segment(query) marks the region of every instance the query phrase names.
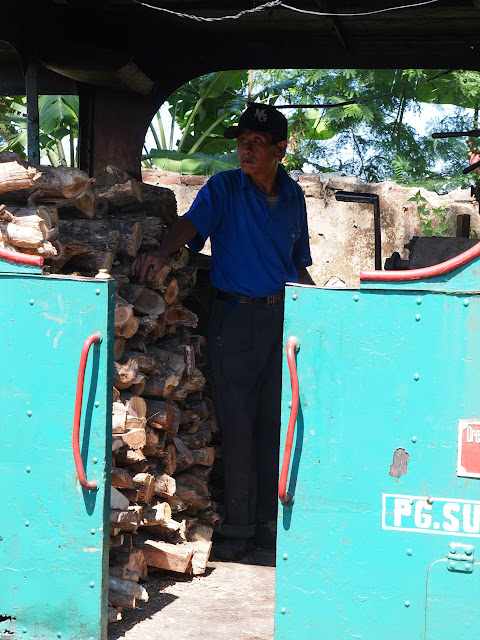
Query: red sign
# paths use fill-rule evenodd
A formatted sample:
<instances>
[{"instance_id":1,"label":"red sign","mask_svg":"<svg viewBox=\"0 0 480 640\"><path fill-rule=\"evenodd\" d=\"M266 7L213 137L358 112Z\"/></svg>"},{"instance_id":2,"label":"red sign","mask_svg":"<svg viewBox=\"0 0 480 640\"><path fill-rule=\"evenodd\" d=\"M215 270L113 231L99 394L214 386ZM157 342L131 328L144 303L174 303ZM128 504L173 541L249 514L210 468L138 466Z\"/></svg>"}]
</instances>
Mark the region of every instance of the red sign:
<instances>
[{"instance_id":1,"label":"red sign","mask_svg":"<svg viewBox=\"0 0 480 640\"><path fill-rule=\"evenodd\" d=\"M458 448L457 471L457 476L475 478L480 478L480 421L470 420L459 420L458 435Z\"/></svg>"}]
</instances>

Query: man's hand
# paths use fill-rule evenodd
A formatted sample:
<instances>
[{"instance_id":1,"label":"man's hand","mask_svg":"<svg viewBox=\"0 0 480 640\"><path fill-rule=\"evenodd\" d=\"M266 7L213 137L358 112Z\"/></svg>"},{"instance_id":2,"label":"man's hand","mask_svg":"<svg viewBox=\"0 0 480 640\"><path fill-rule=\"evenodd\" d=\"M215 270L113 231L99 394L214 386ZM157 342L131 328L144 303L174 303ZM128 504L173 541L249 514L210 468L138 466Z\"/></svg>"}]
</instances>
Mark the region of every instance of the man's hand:
<instances>
[{"instance_id":1,"label":"man's hand","mask_svg":"<svg viewBox=\"0 0 480 640\"><path fill-rule=\"evenodd\" d=\"M136 278L141 282L151 281L166 263L168 256L177 251L183 246L193 239L197 232L197 230L193 223L186 217L180 217L173 226L161 246L159 252L138 254L131 265L131 275Z\"/></svg>"},{"instance_id":2,"label":"man's hand","mask_svg":"<svg viewBox=\"0 0 480 640\"><path fill-rule=\"evenodd\" d=\"M131 273L133 277L138 279L140 283L153 280L155 276L164 266L167 260L167 256L159 253L145 253L141 254L138 254L131 265Z\"/></svg>"}]
</instances>

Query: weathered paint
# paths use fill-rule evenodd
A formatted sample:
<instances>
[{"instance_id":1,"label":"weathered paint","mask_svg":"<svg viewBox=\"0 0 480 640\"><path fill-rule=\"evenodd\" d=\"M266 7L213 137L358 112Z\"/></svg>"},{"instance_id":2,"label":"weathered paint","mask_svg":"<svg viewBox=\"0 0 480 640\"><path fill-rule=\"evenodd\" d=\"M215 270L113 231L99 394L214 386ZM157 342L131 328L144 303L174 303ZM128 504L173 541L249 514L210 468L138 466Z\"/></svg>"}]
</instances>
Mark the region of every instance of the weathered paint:
<instances>
[{"instance_id":1,"label":"weathered paint","mask_svg":"<svg viewBox=\"0 0 480 640\"><path fill-rule=\"evenodd\" d=\"M0 450L2 454L0 477L4 500L0 525L0 633L12 638L105 640L106 624L110 482L112 377L113 349L113 282L90 279L4 273L4 263L0 262L0 400L2 411L0 420ZM71 440L76 386L80 354L85 338L95 331L101 332L102 343L91 348L86 369L80 437L81 452L88 478L97 480L98 492L83 490L76 476Z\"/></svg>"},{"instance_id":2,"label":"weathered paint","mask_svg":"<svg viewBox=\"0 0 480 640\"><path fill-rule=\"evenodd\" d=\"M457 477L457 444L459 419L480 419L480 281L477 261L433 282L364 284L360 290L289 286L286 293L284 345L290 336L297 336L301 345L297 355L300 401L288 487L294 497L292 506L279 506L276 589L275 640L335 640L353 638L372 640L449 640L453 637L477 640L480 623L480 567L475 561L452 564L452 544L471 545L473 559L480 540L480 505L479 480ZM282 447L289 415L290 387L287 363L284 357L282 409ZM393 453L401 449L408 453L408 469L398 477L390 474Z\"/></svg>"}]
</instances>

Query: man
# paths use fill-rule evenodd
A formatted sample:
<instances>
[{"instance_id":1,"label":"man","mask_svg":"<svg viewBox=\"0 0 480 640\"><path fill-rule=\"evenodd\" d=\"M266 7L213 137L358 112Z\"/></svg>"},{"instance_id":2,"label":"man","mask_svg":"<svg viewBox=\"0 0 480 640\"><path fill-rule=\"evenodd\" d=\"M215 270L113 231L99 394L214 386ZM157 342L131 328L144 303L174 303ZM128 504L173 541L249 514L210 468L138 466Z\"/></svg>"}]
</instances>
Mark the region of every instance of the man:
<instances>
[{"instance_id":1,"label":"man","mask_svg":"<svg viewBox=\"0 0 480 640\"><path fill-rule=\"evenodd\" d=\"M269 523L276 521L279 444L284 284L288 282L315 284L306 270L311 263L305 202L302 190L288 175L280 163L286 152L288 127L286 117L269 105L250 103L237 124L225 130L225 138L236 139L240 168L213 175L199 193L189 211L177 221L157 253L138 255L132 266L132 274L142 281L148 280L164 265L168 256L186 244L194 251L200 251L207 238L211 238L212 255L210 273L215 295L208 329L208 346L217 418L222 432L222 455L224 466L224 539L215 545L214 554L218 559L232 560L240 558L249 548L254 537L261 543L261 535L269 532Z\"/></svg>"}]
</instances>

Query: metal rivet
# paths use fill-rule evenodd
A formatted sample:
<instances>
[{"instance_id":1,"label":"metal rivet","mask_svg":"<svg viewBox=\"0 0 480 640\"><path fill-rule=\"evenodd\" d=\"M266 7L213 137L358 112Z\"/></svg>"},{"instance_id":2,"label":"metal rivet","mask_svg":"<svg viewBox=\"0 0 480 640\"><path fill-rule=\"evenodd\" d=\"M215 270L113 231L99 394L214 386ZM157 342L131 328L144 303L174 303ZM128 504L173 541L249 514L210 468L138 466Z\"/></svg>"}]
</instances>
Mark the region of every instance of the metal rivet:
<instances>
[{"instance_id":1,"label":"metal rivet","mask_svg":"<svg viewBox=\"0 0 480 640\"><path fill-rule=\"evenodd\" d=\"M32 411L30 410L27 411L27 416L30 417L32 416Z\"/></svg>"},{"instance_id":2,"label":"metal rivet","mask_svg":"<svg viewBox=\"0 0 480 640\"><path fill-rule=\"evenodd\" d=\"M417 297L416 301L417 305L421 305L422 303L422 299L421 297Z\"/></svg>"},{"instance_id":3,"label":"metal rivet","mask_svg":"<svg viewBox=\"0 0 480 640\"><path fill-rule=\"evenodd\" d=\"M29 465L26 469L26 472L29 473L31 472L31 468Z\"/></svg>"},{"instance_id":4,"label":"metal rivet","mask_svg":"<svg viewBox=\"0 0 480 640\"><path fill-rule=\"evenodd\" d=\"M456 564L454 560L450 560L449 562L449 566L452 568L455 568Z\"/></svg>"},{"instance_id":5,"label":"metal rivet","mask_svg":"<svg viewBox=\"0 0 480 640\"><path fill-rule=\"evenodd\" d=\"M283 607L282 606L281 613L284 614L286 613L286 609Z\"/></svg>"},{"instance_id":6,"label":"metal rivet","mask_svg":"<svg viewBox=\"0 0 480 640\"><path fill-rule=\"evenodd\" d=\"M420 377L418 373L415 373L413 377L415 381L418 381Z\"/></svg>"},{"instance_id":7,"label":"metal rivet","mask_svg":"<svg viewBox=\"0 0 480 640\"><path fill-rule=\"evenodd\" d=\"M97 409L100 405L99 401L95 401L94 405Z\"/></svg>"},{"instance_id":8,"label":"metal rivet","mask_svg":"<svg viewBox=\"0 0 480 640\"><path fill-rule=\"evenodd\" d=\"M407 555L411 556L413 554L413 550L412 549L408 549L407 551Z\"/></svg>"},{"instance_id":9,"label":"metal rivet","mask_svg":"<svg viewBox=\"0 0 480 640\"><path fill-rule=\"evenodd\" d=\"M90 582L89 586L91 587L89 588L94 588L95 585L93 581L91 582Z\"/></svg>"},{"instance_id":10,"label":"metal rivet","mask_svg":"<svg viewBox=\"0 0 480 640\"><path fill-rule=\"evenodd\" d=\"M289 401L287 406L290 408L292 407L292 403L293 402Z\"/></svg>"},{"instance_id":11,"label":"metal rivet","mask_svg":"<svg viewBox=\"0 0 480 640\"><path fill-rule=\"evenodd\" d=\"M57 637L59 638L63 637L62 636L61 632L57 632Z\"/></svg>"},{"instance_id":12,"label":"metal rivet","mask_svg":"<svg viewBox=\"0 0 480 640\"><path fill-rule=\"evenodd\" d=\"M472 555L472 549L468 548L466 549L465 550L465 554L468 556Z\"/></svg>"},{"instance_id":13,"label":"metal rivet","mask_svg":"<svg viewBox=\"0 0 480 640\"><path fill-rule=\"evenodd\" d=\"M405 607L408 607L406 608L410 607L410 601L406 600L408 601L405 601Z\"/></svg>"},{"instance_id":14,"label":"metal rivet","mask_svg":"<svg viewBox=\"0 0 480 640\"><path fill-rule=\"evenodd\" d=\"M286 553L283 554L283 559L286 560L287 560L287 556L288 557Z\"/></svg>"},{"instance_id":15,"label":"metal rivet","mask_svg":"<svg viewBox=\"0 0 480 640\"><path fill-rule=\"evenodd\" d=\"M464 299L463 301L463 305L466 307L470 306L469 305L469 301L468 299Z\"/></svg>"},{"instance_id":16,"label":"metal rivet","mask_svg":"<svg viewBox=\"0 0 480 640\"><path fill-rule=\"evenodd\" d=\"M466 562L465 564L465 568L466 570L470 570L472 565L471 564L470 562Z\"/></svg>"},{"instance_id":17,"label":"metal rivet","mask_svg":"<svg viewBox=\"0 0 480 640\"><path fill-rule=\"evenodd\" d=\"M417 442L417 438L416 436L412 436L411 440L412 440L413 443L416 443Z\"/></svg>"},{"instance_id":18,"label":"metal rivet","mask_svg":"<svg viewBox=\"0 0 480 640\"><path fill-rule=\"evenodd\" d=\"M353 298L354 301L357 302L358 302L359 298L358 294L355 294Z\"/></svg>"},{"instance_id":19,"label":"metal rivet","mask_svg":"<svg viewBox=\"0 0 480 640\"><path fill-rule=\"evenodd\" d=\"M92 462L95 464L99 463L98 462L98 458L94 457L96 458L93 458Z\"/></svg>"},{"instance_id":20,"label":"metal rivet","mask_svg":"<svg viewBox=\"0 0 480 640\"><path fill-rule=\"evenodd\" d=\"M30 299L29 303L31 306L34 305L34 301L35 303L34 299Z\"/></svg>"},{"instance_id":21,"label":"metal rivet","mask_svg":"<svg viewBox=\"0 0 480 640\"><path fill-rule=\"evenodd\" d=\"M457 551L458 550L454 547L450 547L450 553L455 554Z\"/></svg>"},{"instance_id":22,"label":"metal rivet","mask_svg":"<svg viewBox=\"0 0 480 640\"><path fill-rule=\"evenodd\" d=\"M25 525L27 528L30 524L30 522L29 521L25 521Z\"/></svg>"},{"instance_id":23,"label":"metal rivet","mask_svg":"<svg viewBox=\"0 0 480 640\"><path fill-rule=\"evenodd\" d=\"M25 629L22 629L22 633L25 633L23 634L27 633L27 629L23 628Z\"/></svg>"},{"instance_id":24,"label":"metal rivet","mask_svg":"<svg viewBox=\"0 0 480 640\"><path fill-rule=\"evenodd\" d=\"M421 316L420 314L416 314L415 319L418 323L419 320L420 322Z\"/></svg>"},{"instance_id":25,"label":"metal rivet","mask_svg":"<svg viewBox=\"0 0 480 640\"><path fill-rule=\"evenodd\" d=\"M434 500L429 496L428 495L426 502L427 500L427 504L431 504L429 505L433 504Z\"/></svg>"},{"instance_id":26,"label":"metal rivet","mask_svg":"<svg viewBox=\"0 0 480 640\"><path fill-rule=\"evenodd\" d=\"M95 535L95 529L91 529L90 533L92 534L90 535Z\"/></svg>"},{"instance_id":27,"label":"metal rivet","mask_svg":"<svg viewBox=\"0 0 480 640\"><path fill-rule=\"evenodd\" d=\"M295 293L293 293L291 297L294 301L298 299L298 295Z\"/></svg>"},{"instance_id":28,"label":"metal rivet","mask_svg":"<svg viewBox=\"0 0 480 640\"><path fill-rule=\"evenodd\" d=\"M100 295L101 292L100 289L96 289L95 292L95 293L97 296Z\"/></svg>"}]
</instances>

